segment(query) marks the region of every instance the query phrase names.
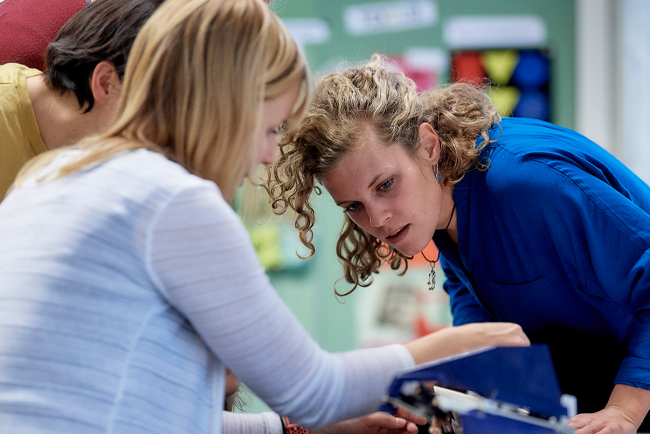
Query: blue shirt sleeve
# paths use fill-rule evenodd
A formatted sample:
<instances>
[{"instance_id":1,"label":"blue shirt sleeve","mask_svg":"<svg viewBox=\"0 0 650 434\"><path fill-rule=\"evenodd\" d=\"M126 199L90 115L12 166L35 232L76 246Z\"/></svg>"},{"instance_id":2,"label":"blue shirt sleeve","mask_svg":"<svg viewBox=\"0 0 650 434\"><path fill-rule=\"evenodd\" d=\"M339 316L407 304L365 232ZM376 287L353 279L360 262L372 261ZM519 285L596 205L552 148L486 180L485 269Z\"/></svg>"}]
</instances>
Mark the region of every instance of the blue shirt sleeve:
<instances>
[{"instance_id":1,"label":"blue shirt sleeve","mask_svg":"<svg viewBox=\"0 0 650 434\"><path fill-rule=\"evenodd\" d=\"M451 266L444 256L441 256L441 265L445 274L446 279L443 286L450 297L451 310L453 318L453 325L456 326L470 323L485 322L492 322L496 320L484 307L480 305L474 296L453 270Z\"/></svg>"},{"instance_id":2,"label":"blue shirt sleeve","mask_svg":"<svg viewBox=\"0 0 650 434\"><path fill-rule=\"evenodd\" d=\"M601 297L629 307L630 311L634 318L634 326L627 357L623 361L616 380L617 383L650 389L650 216L631 201L605 183L591 177L576 179L576 184L590 205L576 208L576 212L582 211L581 217L586 250L587 255L580 255L583 261L577 269L582 281L587 283L583 290L592 297ZM594 276L596 281L590 280Z\"/></svg>"}]
</instances>

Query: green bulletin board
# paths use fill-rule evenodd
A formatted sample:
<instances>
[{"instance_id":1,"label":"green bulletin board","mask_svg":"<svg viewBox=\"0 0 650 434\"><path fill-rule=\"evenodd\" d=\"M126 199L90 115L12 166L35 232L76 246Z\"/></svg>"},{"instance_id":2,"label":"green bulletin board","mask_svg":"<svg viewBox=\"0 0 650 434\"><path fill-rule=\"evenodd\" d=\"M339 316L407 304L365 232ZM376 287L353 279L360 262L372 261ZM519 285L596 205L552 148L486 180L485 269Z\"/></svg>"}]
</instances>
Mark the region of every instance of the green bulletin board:
<instances>
[{"instance_id":1,"label":"green bulletin board","mask_svg":"<svg viewBox=\"0 0 650 434\"><path fill-rule=\"evenodd\" d=\"M530 46L525 40L517 41L517 35L511 35L516 46L502 47L479 47L484 48L542 48L550 52L552 69L551 99L554 123L571 128L574 123L574 2L570 0L426 0L422 3L433 5L435 18L430 24L419 23L419 27L400 31L393 29L383 32L374 32L367 34L352 34L345 22L346 12L357 6L384 6L383 14L391 13L391 6L402 3L417 7L419 2L409 0L385 2L373 0L274 0L272 7L282 19L289 23L296 19L316 19L325 24L329 32L327 39L304 43L303 47L313 72L318 76L333 70L342 62L360 63L366 60L375 52L391 55L400 54L411 48L429 48L439 50L445 55L455 48L444 34L450 22L457 18L493 18L534 17L540 20L546 33L543 43ZM440 82L445 83L449 81L448 71L441 71Z\"/></svg>"}]
</instances>

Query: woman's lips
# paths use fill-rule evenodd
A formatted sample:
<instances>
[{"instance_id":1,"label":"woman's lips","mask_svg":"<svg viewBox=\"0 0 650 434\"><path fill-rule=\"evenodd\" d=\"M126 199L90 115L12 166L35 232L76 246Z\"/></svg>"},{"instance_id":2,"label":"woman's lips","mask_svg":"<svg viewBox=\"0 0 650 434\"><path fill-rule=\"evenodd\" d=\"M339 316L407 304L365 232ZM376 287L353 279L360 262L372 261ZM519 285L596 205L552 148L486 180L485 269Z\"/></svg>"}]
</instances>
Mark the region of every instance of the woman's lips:
<instances>
[{"instance_id":1,"label":"woman's lips","mask_svg":"<svg viewBox=\"0 0 650 434\"><path fill-rule=\"evenodd\" d=\"M396 244L403 240L406 236L409 230L411 224L407 224L396 232L395 234L386 237L386 240L391 244Z\"/></svg>"}]
</instances>

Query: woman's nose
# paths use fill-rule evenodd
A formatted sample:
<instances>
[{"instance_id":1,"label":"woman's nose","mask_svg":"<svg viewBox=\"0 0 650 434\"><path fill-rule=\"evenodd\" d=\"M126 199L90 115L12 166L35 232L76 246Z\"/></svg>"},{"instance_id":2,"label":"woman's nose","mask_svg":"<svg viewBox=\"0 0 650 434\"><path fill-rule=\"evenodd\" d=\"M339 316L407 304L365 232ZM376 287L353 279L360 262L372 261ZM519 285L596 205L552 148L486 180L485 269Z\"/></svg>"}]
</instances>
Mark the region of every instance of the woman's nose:
<instances>
[{"instance_id":1,"label":"woman's nose","mask_svg":"<svg viewBox=\"0 0 650 434\"><path fill-rule=\"evenodd\" d=\"M371 226L377 228L383 226L390 217L390 213L383 208L376 206L368 208L367 209L369 220Z\"/></svg>"}]
</instances>

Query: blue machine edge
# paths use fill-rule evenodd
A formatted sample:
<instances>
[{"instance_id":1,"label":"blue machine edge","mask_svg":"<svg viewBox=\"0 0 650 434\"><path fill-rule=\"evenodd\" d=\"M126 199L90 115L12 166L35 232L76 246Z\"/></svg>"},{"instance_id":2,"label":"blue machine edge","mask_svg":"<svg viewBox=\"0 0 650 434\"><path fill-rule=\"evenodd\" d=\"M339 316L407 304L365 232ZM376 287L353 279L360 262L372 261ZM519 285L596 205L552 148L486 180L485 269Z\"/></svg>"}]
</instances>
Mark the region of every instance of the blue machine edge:
<instances>
[{"instance_id":1,"label":"blue machine edge","mask_svg":"<svg viewBox=\"0 0 650 434\"><path fill-rule=\"evenodd\" d=\"M458 390L469 390L477 393L485 398L522 407L540 415L559 418L567 415L567 409L560 404L561 392L548 347L544 344L538 344L528 347L486 347L428 363L414 368L402 371L396 375L388 389L388 397L399 398L405 382L434 382L440 386ZM387 402L379 409L393 413L395 408Z\"/></svg>"}]
</instances>

